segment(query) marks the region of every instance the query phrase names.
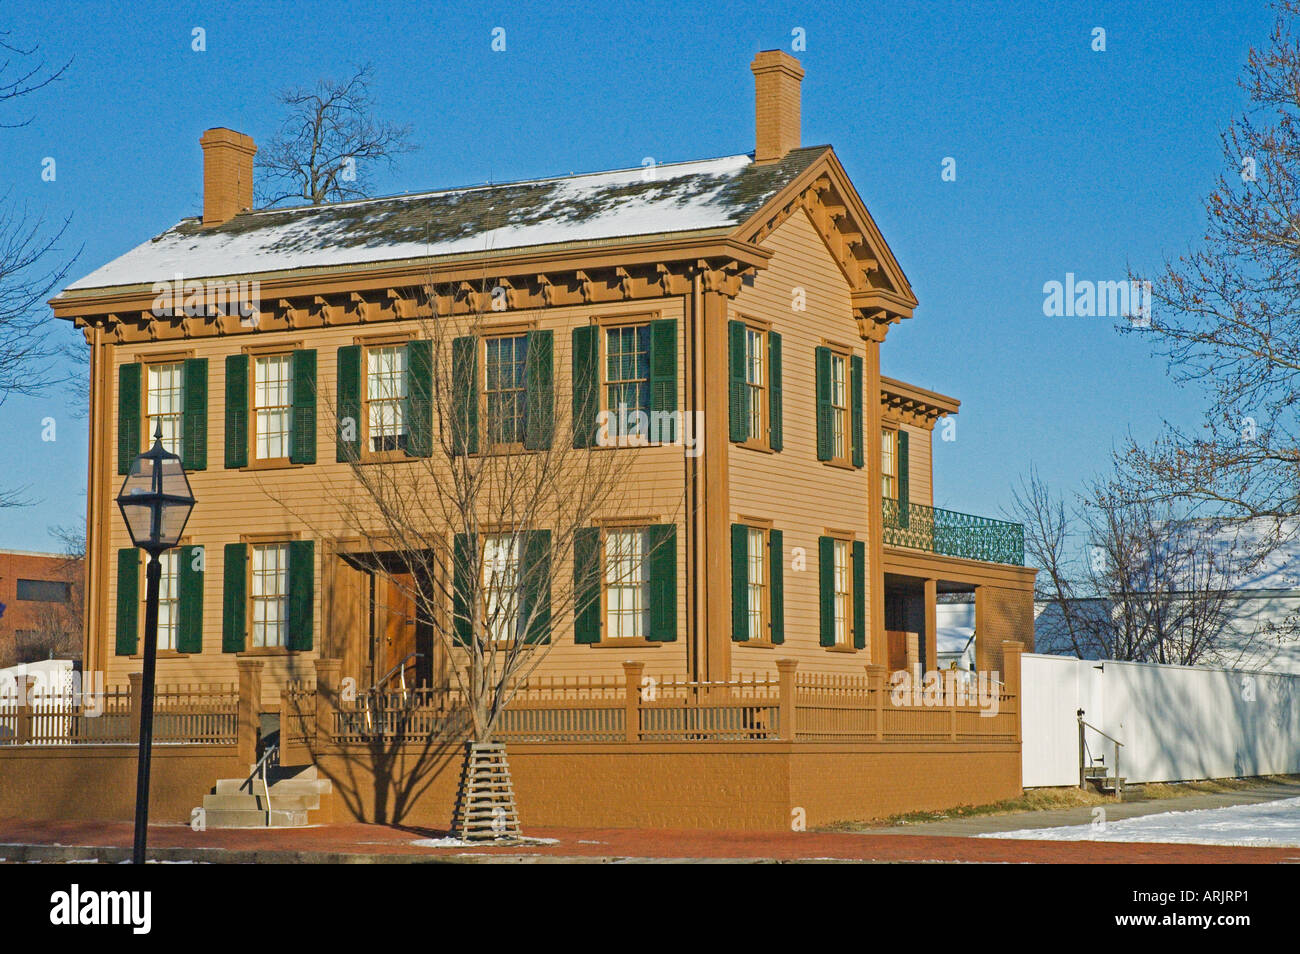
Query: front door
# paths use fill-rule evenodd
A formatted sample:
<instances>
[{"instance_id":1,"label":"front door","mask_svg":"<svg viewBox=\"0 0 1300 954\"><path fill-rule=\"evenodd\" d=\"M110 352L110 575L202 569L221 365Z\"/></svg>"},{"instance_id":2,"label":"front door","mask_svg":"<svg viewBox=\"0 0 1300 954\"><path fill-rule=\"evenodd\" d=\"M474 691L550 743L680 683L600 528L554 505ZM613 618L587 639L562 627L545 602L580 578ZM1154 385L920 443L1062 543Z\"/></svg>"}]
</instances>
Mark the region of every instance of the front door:
<instances>
[{"instance_id":1,"label":"front door","mask_svg":"<svg viewBox=\"0 0 1300 954\"><path fill-rule=\"evenodd\" d=\"M408 688L431 685L433 634L431 625L418 613L414 575L407 573L381 574L376 577L375 635L376 639L374 672L376 681L392 674L384 688L393 689L400 687L399 676L392 671L399 666L405 664L405 683Z\"/></svg>"}]
</instances>

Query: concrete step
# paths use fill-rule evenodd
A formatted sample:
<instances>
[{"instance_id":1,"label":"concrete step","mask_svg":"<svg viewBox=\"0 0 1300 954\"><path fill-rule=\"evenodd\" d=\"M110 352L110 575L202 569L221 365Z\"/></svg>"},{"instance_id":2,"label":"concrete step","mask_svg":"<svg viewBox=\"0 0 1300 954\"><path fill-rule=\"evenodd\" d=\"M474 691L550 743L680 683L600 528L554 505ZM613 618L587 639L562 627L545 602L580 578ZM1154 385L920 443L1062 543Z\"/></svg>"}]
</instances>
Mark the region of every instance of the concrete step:
<instances>
[{"instance_id":1,"label":"concrete step","mask_svg":"<svg viewBox=\"0 0 1300 954\"><path fill-rule=\"evenodd\" d=\"M204 811L204 823L208 829L287 827L304 827L309 824L307 811L282 811L274 808L270 814L270 825L265 811L234 809L217 809Z\"/></svg>"},{"instance_id":2,"label":"concrete step","mask_svg":"<svg viewBox=\"0 0 1300 954\"><path fill-rule=\"evenodd\" d=\"M269 789L272 795L295 795L326 794L333 791L332 784L328 779L303 779L296 777L272 782ZM246 779L221 779L217 781L215 789L217 794L239 794ZM261 778L252 780L251 788L254 793L261 794L265 792ZM250 787L244 787L243 790L246 795Z\"/></svg>"},{"instance_id":3,"label":"concrete step","mask_svg":"<svg viewBox=\"0 0 1300 954\"><path fill-rule=\"evenodd\" d=\"M224 794L209 794L204 796L203 805L205 811L220 810L266 810L268 800L260 793L253 795L245 793L240 795ZM309 811L319 809L321 805L320 794L278 796L273 792L270 801L270 807L274 810L299 811Z\"/></svg>"}]
</instances>

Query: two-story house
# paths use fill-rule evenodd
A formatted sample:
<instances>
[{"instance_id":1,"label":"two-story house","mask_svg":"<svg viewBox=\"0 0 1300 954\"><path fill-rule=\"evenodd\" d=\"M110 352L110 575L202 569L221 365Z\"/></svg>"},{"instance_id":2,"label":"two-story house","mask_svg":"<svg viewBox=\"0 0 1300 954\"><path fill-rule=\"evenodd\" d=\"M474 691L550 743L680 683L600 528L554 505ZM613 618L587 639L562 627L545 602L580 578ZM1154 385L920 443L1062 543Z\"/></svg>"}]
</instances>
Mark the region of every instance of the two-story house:
<instances>
[{"instance_id":1,"label":"two-story house","mask_svg":"<svg viewBox=\"0 0 1300 954\"><path fill-rule=\"evenodd\" d=\"M422 373L420 321L476 308L484 315L474 388L534 391L517 373L523 351L542 334L549 349L548 400L590 387L651 409L698 414L700 453L669 444L642 450L659 495L649 494L640 526L599 527L604 554L641 552L626 535L657 534L673 544L633 575L634 585L675 599L644 625L627 622L627 604L652 610L650 599L601 599L599 614L555 619L545 674L611 674L631 658L655 671L710 682L741 672L774 672L777 657L797 659L802 671L861 674L864 664L934 667L937 594L974 592L978 665L998 670L1001 640L1033 641L1032 570L1025 569L1019 527L933 508L932 452L935 423L958 410L957 400L880 373L889 329L912 316L917 297L832 148L800 143L800 64L782 51L756 55L756 143L753 153L625 170L285 209L252 209L255 145L248 136L221 127L202 134L204 209L70 285L51 302L56 316L76 322L90 349L89 535L84 666L121 685L140 663L144 567L113 504L121 476L157 430L184 462L198 503L181 547L164 556L159 638L160 682L231 684L239 657L264 659L264 708L276 709L281 688L326 655L364 687L417 648L423 682L439 677L438 649L356 558L317 539L313 529L332 519L318 488L348 475L348 454L418 455L429 442L430 417L411 403ZM341 434L323 403L355 409L361 433ZM484 289L504 290L504 309L488 308ZM447 297L421 294L431 286L462 289Z\"/></svg>"}]
</instances>

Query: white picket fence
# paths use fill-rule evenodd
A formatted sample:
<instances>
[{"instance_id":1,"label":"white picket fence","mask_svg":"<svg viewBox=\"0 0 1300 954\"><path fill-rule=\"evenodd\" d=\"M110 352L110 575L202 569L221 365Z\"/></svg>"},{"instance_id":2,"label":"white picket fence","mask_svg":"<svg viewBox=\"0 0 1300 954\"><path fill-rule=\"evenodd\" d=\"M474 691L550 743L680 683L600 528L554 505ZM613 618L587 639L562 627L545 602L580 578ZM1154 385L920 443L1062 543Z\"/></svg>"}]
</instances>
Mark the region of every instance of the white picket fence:
<instances>
[{"instance_id":1,"label":"white picket fence","mask_svg":"<svg viewBox=\"0 0 1300 954\"><path fill-rule=\"evenodd\" d=\"M1085 710L1085 720L1122 742L1120 773L1131 781L1146 782L1300 773L1300 675L1078 659L1037 654L1022 655L1023 784L1027 787L1074 785L1079 781L1077 709ZM1093 753L1104 752L1107 765L1113 761L1113 745L1089 730L1086 740Z\"/></svg>"}]
</instances>

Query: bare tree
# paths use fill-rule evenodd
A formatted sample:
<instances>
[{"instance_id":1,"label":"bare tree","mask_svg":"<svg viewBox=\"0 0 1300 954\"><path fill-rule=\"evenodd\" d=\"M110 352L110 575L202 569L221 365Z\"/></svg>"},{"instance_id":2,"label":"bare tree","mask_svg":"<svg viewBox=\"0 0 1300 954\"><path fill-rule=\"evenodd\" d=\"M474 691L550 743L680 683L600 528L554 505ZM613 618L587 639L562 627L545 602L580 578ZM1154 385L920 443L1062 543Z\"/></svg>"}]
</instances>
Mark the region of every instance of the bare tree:
<instances>
[{"instance_id":1,"label":"bare tree","mask_svg":"<svg viewBox=\"0 0 1300 954\"><path fill-rule=\"evenodd\" d=\"M1162 439L1149 447L1129 442L1125 463L1136 483L1146 486L1148 499L1208 505L1222 514L1279 517L1300 513L1300 424L1296 414L1300 391L1300 156L1300 43L1293 29L1300 4L1287 0L1275 4L1276 21L1268 46L1251 48L1240 84L1252 105L1220 135L1225 169L1206 201L1207 227L1203 243L1171 261L1152 279L1153 310L1148 329L1131 329L1148 336L1177 379L1205 388L1212 401L1202 428L1191 431L1170 426ZM1146 277L1133 271L1129 277L1140 282Z\"/></svg>"},{"instance_id":2,"label":"bare tree","mask_svg":"<svg viewBox=\"0 0 1300 954\"><path fill-rule=\"evenodd\" d=\"M277 135L258 155L258 193L260 205L273 205L283 201L304 200L313 205L368 196L370 168L380 163L392 166L398 156L416 149L410 142L411 127L374 119L374 106L370 89L374 69L368 65L359 68L344 82L321 78L313 89L295 88L282 91L278 101L288 110Z\"/></svg>"},{"instance_id":3,"label":"bare tree","mask_svg":"<svg viewBox=\"0 0 1300 954\"><path fill-rule=\"evenodd\" d=\"M1014 494L1016 516L1026 525L1026 551L1041 568L1036 597L1039 606L1036 634L1044 649L1090 658L1181 664L1247 665L1263 656L1268 641L1295 636L1295 619L1240 619L1236 586L1262 564L1277 544L1273 529L1261 524L1191 516L1163 503L1153 502L1118 479L1092 481L1072 506L1053 494L1036 472L1031 474Z\"/></svg>"},{"instance_id":4,"label":"bare tree","mask_svg":"<svg viewBox=\"0 0 1300 954\"><path fill-rule=\"evenodd\" d=\"M57 261L57 248L70 219L48 228L45 216L14 200L9 192L0 198L0 405L11 395L31 395L64 378L55 365L58 348L51 346L45 301L61 285L75 257L63 262ZM0 130L26 126L32 118L11 119L7 112L19 100L60 80L72 62L51 68L40 58L38 46L20 46L8 31L0 34ZM0 488L0 508L23 506L31 503L22 489Z\"/></svg>"}]
</instances>

